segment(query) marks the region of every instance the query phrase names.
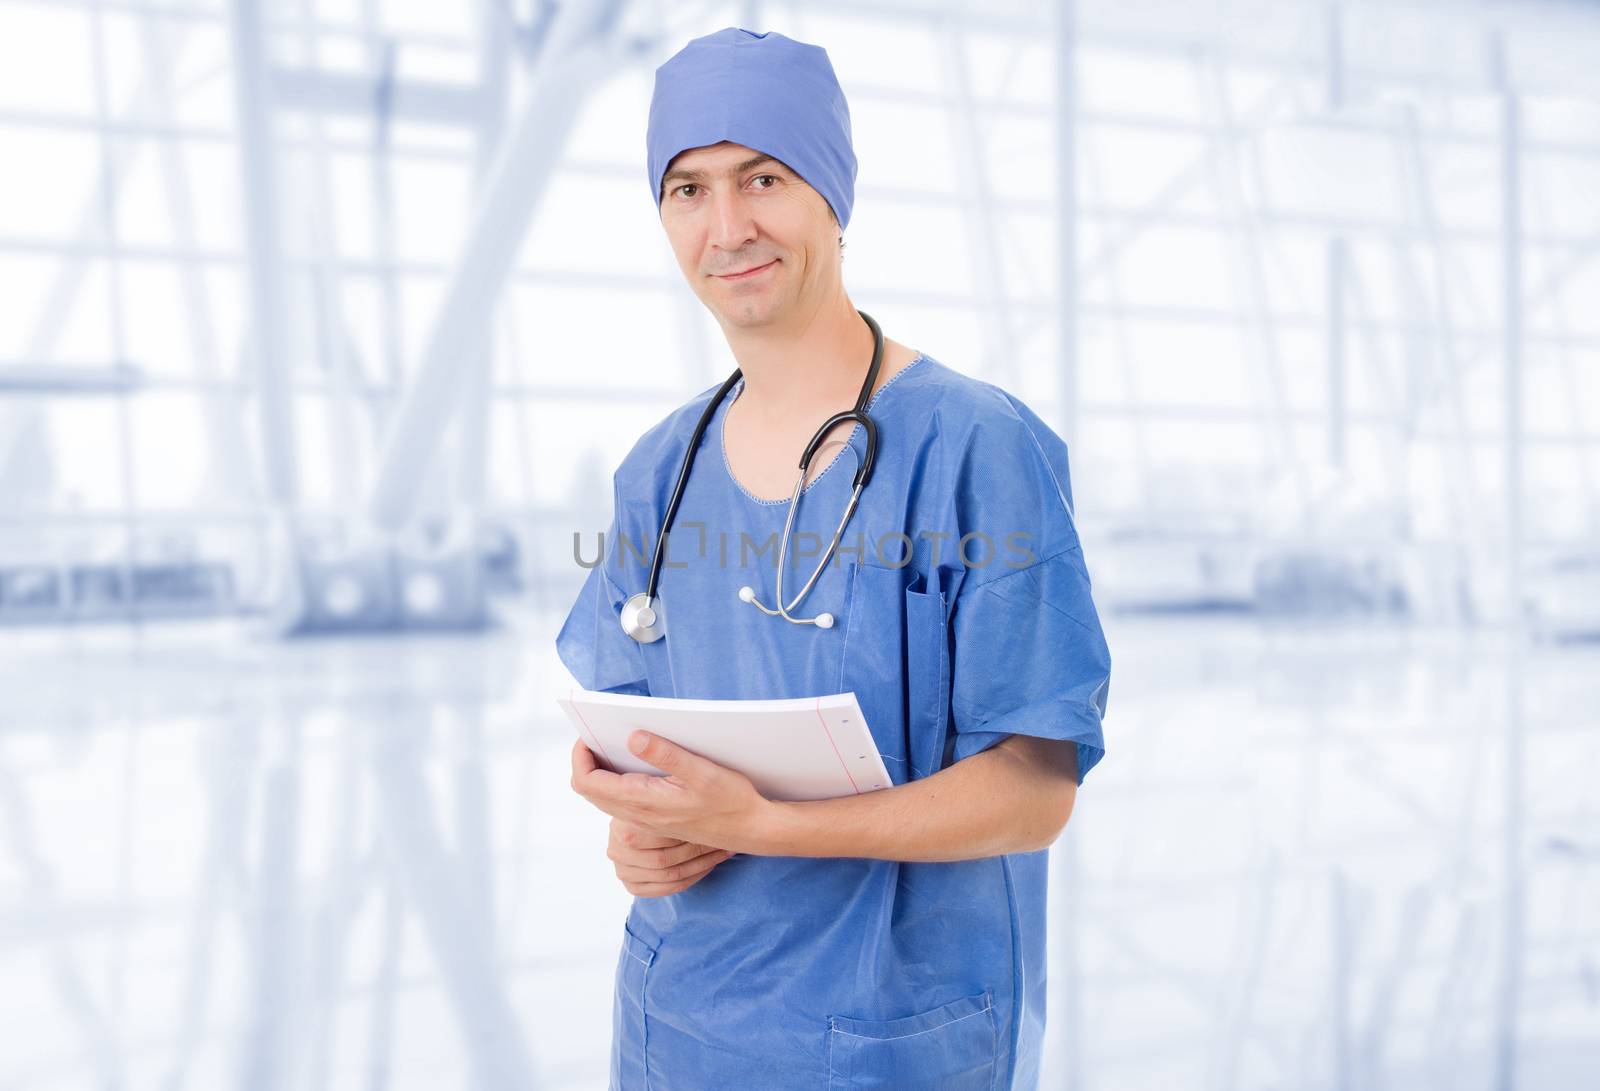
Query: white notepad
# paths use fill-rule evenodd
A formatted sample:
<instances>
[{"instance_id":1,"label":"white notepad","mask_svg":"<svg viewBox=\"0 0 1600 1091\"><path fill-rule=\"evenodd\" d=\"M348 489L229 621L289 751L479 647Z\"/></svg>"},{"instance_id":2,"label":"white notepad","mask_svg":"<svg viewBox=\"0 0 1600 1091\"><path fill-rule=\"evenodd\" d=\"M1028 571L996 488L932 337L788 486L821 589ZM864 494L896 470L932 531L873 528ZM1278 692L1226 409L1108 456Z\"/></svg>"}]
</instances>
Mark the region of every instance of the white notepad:
<instances>
[{"instance_id":1,"label":"white notepad","mask_svg":"<svg viewBox=\"0 0 1600 1091\"><path fill-rule=\"evenodd\" d=\"M847 796L890 787L892 782L853 692L808 698L769 700L705 700L650 697L573 689L557 700L586 744L604 766L615 772L662 773L627 750L627 740L633 729L645 729L749 777L757 789L769 799L796 801Z\"/></svg>"}]
</instances>

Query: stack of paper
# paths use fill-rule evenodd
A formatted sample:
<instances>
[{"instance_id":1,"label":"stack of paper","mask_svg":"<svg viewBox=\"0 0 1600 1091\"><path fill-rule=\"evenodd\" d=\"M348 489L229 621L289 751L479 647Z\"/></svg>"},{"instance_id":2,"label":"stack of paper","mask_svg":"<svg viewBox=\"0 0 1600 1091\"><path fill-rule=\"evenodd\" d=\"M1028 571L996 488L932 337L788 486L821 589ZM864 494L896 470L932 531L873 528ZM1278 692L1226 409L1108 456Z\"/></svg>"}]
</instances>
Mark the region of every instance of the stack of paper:
<instances>
[{"instance_id":1,"label":"stack of paper","mask_svg":"<svg viewBox=\"0 0 1600 1091\"><path fill-rule=\"evenodd\" d=\"M745 774L767 799L814 800L846 796L890 787L892 782L853 692L816 697L773 700L701 700L637 696L574 689L557 700L599 763L615 772L662 773L630 752L626 743L633 729L648 730L712 761Z\"/></svg>"}]
</instances>

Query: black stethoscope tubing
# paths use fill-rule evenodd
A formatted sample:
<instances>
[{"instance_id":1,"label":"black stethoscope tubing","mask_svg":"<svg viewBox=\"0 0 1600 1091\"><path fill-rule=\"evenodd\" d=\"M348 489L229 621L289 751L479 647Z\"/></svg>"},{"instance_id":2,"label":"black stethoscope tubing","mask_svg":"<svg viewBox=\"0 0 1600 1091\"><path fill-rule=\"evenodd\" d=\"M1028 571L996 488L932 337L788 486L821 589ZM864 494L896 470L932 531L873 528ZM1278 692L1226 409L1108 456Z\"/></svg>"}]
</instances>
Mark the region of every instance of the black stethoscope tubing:
<instances>
[{"instance_id":1,"label":"black stethoscope tubing","mask_svg":"<svg viewBox=\"0 0 1600 1091\"><path fill-rule=\"evenodd\" d=\"M642 596L634 596L625 608L621 621L628 634L641 643L649 643L664 635L656 625L655 608L660 570L665 553L665 545L704 433L718 406L742 376L742 370L736 369L724 382L701 414L689 443L655 544L646 588ZM854 408L830 417L818 428L804 450L800 460L796 495L816 451L830 431L841 422L854 420L866 430L866 455L858 466L852 485L852 507L872 475L878 443L877 425L864 411L880 368L883 352L883 335L877 322L865 312L857 311L872 331L874 339L873 356ZM789 508L792 520L794 497Z\"/></svg>"}]
</instances>

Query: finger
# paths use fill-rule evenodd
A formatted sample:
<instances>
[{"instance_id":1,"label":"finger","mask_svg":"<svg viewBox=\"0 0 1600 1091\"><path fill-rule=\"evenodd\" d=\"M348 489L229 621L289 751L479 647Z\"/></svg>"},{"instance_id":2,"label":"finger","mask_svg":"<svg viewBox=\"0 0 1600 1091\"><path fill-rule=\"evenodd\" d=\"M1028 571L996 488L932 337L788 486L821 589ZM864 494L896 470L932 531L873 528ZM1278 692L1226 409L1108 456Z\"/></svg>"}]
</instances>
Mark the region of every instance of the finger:
<instances>
[{"instance_id":1,"label":"finger","mask_svg":"<svg viewBox=\"0 0 1600 1091\"><path fill-rule=\"evenodd\" d=\"M606 769L595 756L595 752L581 738L573 742L573 790L578 786L578 782L594 773L610 773L610 769Z\"/></svg>"},{"instance_id":2,"label":"finger","mask_svg":"<svg viewBox=\"0 0 1600 1091\"><path fill-rule=\"evenodd\" d=\"M597 763L593 754L582 740L575 740L571 756L573 773L575 777L598 768Z\"/></svg>"},{"instance_id":3,"label":"finger","mask_svg":"<svg viewBox=\"0 0 1600 1091\"><path fill-rule=\"evenodd\" d=\"M721 850L715 850L697 858L662 869L646 868L620 864L615 867L618 878L625 883L667 883L678 882L705 874L727 860L727 854Z\"/></svg>"},{"instance_id":4,"label":"finger","mask_svg":"<svg viewBox=\"0 0 1600 1091\"><path fill-rule=\"evenodd\" d=\"M646 883L672 883L704 874L728 858L727 850L713 850L697 857L662 868L653 868L622 864L616 866L617 877L625 882Z\"/></svg>"},{"instance_id":5,"label":"finger","mask_svg":"<svg viewBox=\"0 0 1600 1091\"><path fill-rule=\"evenodd\" d=\"M632 847L624 843L615 843L608 846L607 857L616 862L642 867L665 867L696 857L714 849L713 846L678 840L670 840L665 844L647 848Z\"/></svg>"},{"instance_id":6,"label":"finger","mask_svg":"<svg viewBox=\"0 0 1600 1091\"><path fill-rule=\"evenodd\" d=\"M657 897L674 894L692 884L690 883L681 884L628 883L624 884L629 893L642 898Z\"/></svg>"},{"instance_id":7,"label":"finger","mask_svg":"<svg viewBox=\"0 0 1600 1091\"><path fill-rule=\"evenodd\" d=\"M608 813L615 814L618 808L640 804L652 798L645 785L637 781L646 774L618 774L597 766L580 773L575 766L571 781L574 790Z\"/></svg>"},{"instance_id":8,"label":"finger","mask_svg":"<svg viewBox=\"0 0 1600 1091\"><path fill-rule=\"evenodd\" d=\"M682 891L702 880L710 871L703 873L677 883L624 883L625 887L629 892L641 897L656 897L674 894Z\"/></svg>"},{"instance_id":9,"label":"finger","mask_svg":"<svg viewBox=\"0 0 1600 1091\"><path fill-rule=\"evenodd\" d=\"M611 840L613 845L621 848L641 850L665 848L689 843L681 839L657 833L645 827L616 818L612 823Z\"/></svg>"},{"instance_id":10,"label":"finger","mask_svg":"<svg viewBox=\"0 0 1600 1091\"><path fill-rule=\"evenodd\" d=\"M630 860L625 862L647 867L664 868L703 856L709 853L720 851L716 847L692 842L682 842L676 845L649 850L643 854L646 858L641 860Z\"/></svg>"}]
</instances>

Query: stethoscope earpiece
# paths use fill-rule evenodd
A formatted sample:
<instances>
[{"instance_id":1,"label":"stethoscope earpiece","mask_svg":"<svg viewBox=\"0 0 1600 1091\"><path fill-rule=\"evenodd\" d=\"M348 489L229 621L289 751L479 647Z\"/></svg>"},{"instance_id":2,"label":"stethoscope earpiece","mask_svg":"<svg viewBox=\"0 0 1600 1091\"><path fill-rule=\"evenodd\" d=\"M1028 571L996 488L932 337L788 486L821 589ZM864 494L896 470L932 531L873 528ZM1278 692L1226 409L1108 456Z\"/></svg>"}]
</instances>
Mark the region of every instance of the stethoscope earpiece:
<instances>
[{"instance_id":1,"label":"stethoscope earpiece","mask_svg":"<svg viewBox=\"0 0 1600 1091\"><path fill-rule=\"evenodd\" d=\"M833 627L835 617L830 613L824 612L811 619L803 619L789 618L785 612L768 608L759 602L752 587L746 585L739 588L738 597L742 602L754 604L765 613L774 616L783 616L788 620L803 624L812 623L820 628L827 629ZM796 603L791 605L798 605L798 598Z\"/></svg>"},{"instance_id":2,"label":"stethoscope earpiece","mask_svg":"<svg viewBox=\"0 0 1600 1091\"><path fill-rule=\"evenodd\" d=\"M884 346L881 328L868 314L857 310L874 335L874 352L854 409L831 417L818 429L804 451L779 548L777 571L777 609L768 608L757 599L754 589L747 584L739 589L738 598L773 616L780 616L793 624L813 624L822 629L832 629L836 618L826 611L813 618L791 617L788 611L798 606L826 567L872 473L877 447L877 427L864 410L880 369ZM804 479L816 449L835 425L854 419L866 429L866 455L858 468L851 498L823 558L793 602L786 607L783 602L783 576L786 565L786 549ZM640 643L652 643L664 636L664 624L650 604L655 602L664 544L672 524L702 436L718 405L743 375L737 368L706 406L691 438L655 544L646 590L629 598L622 608L620 622L626 634Z\"/></svg>"}]
</instances>

